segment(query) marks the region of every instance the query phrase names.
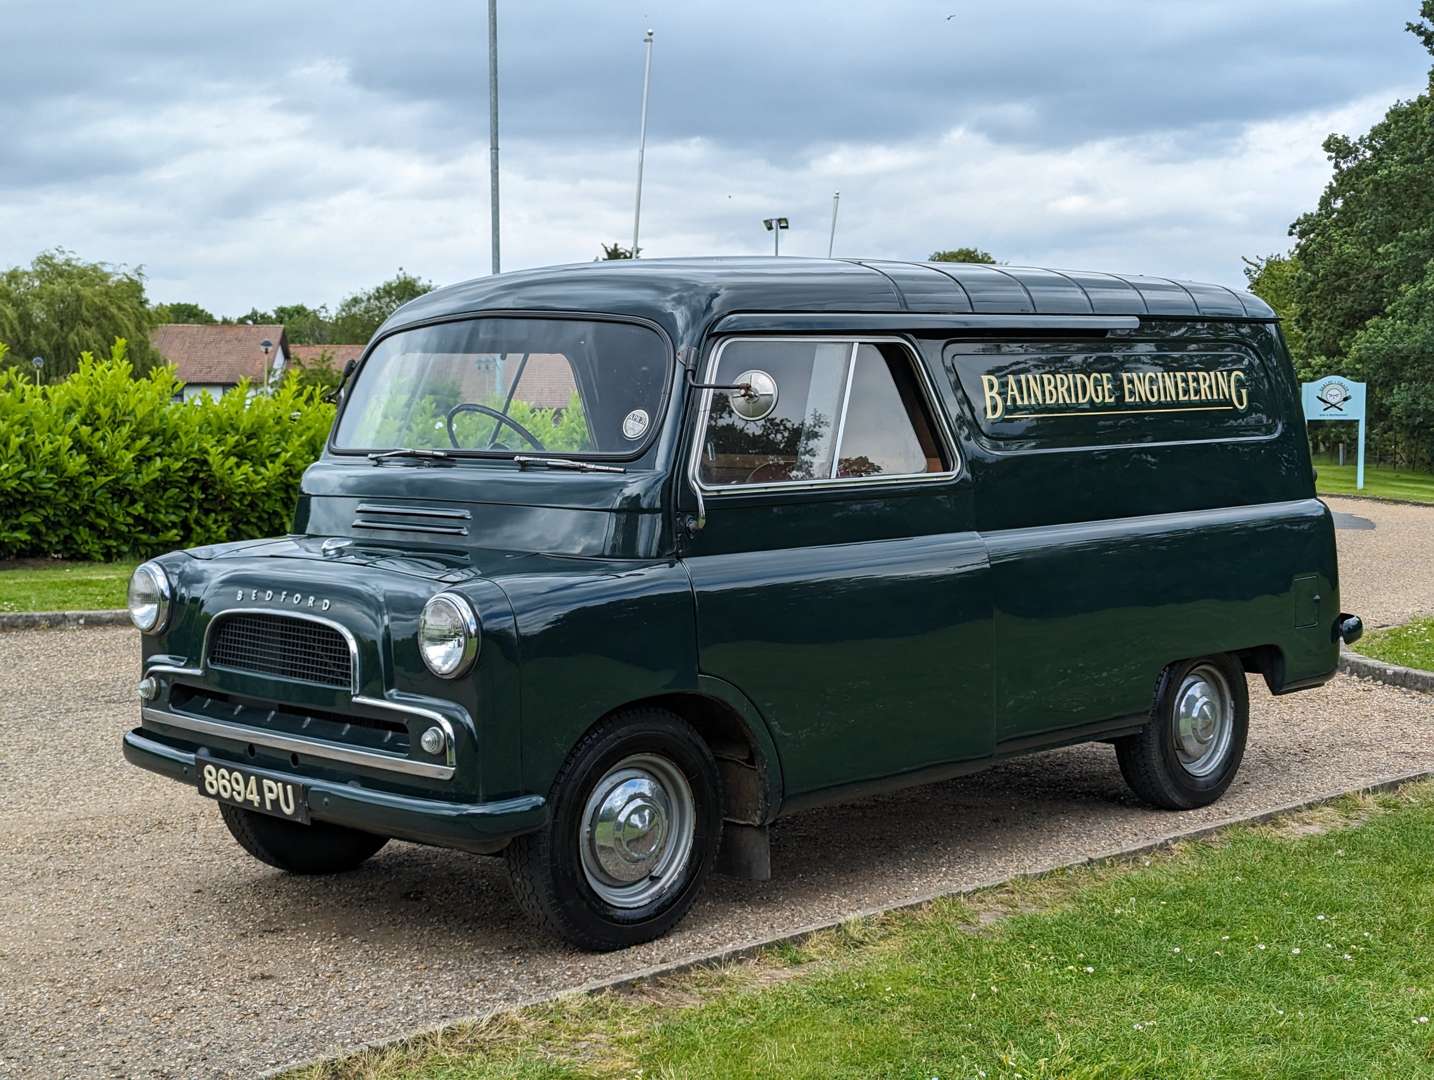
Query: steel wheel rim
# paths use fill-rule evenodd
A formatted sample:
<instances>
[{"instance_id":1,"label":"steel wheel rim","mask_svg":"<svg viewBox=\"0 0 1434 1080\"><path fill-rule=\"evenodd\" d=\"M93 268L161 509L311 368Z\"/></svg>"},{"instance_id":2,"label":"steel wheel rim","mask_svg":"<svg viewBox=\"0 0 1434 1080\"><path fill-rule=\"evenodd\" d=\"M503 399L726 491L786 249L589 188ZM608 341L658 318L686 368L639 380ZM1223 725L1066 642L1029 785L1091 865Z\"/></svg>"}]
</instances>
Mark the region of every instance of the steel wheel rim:
<instances>
[{"instance_id":1,"label":"steel wheel rim","mask_svg":"<svg viewBox=\"0 0 1434 1080\"><path fill-rule=\"evenodd\" d=\"M696 809L691 786L679 766L663 756L645 753L632 755L618 762L599 779L585 802L580 828L580 861L587 884L600 899L614 907L628 909L644 907L665 894L680 881L689 861L695 841Z\"/></svg>"},{"instance_id":2,"label":"steel wheel rim","mask_svg":"<svg viewBox=\"0 0 1434 1080\"><path fill-rule=\"evenodd\" d=\"M1194 777L1205 777L1216 771L1223 764L1232 743L1234 727L1234 702L1228 680L1223 672L1210 664L1200 664L1186 673L1176 694L1174 706L1174 739L1177 758L1185 771Z\"/></svg>"}]
</instances>

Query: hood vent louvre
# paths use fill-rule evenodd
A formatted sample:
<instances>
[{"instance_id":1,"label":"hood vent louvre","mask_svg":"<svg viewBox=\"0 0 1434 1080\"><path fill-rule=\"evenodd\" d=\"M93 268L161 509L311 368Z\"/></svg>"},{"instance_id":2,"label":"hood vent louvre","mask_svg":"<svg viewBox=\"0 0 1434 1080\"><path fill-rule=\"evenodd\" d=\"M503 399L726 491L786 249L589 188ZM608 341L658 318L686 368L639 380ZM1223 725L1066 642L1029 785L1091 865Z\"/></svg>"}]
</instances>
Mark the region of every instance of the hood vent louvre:
<instances>
[{"instance_id":1,"label":"hood vent louvre","mask_svg":"<svg viewBox=\"0 0 1434 1080\"><path fill-rule=\"evenodd\" d=\"M351 526L355 529L428 533L459 536L467 536L469 532L466 522L472 519L469 510L422 507L391 506L360 503Z\"/></svg>"}]
</instances>

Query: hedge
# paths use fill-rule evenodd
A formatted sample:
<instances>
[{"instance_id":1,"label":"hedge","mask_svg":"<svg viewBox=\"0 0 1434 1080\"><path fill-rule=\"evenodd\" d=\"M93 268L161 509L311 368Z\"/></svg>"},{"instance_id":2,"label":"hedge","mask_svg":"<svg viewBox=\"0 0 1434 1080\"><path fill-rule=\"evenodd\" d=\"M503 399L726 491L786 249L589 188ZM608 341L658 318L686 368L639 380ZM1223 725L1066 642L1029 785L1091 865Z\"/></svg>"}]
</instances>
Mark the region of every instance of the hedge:
<instances>
[{"instance_id":1,"label":"hedge","mask_svg":"<svg viewBox=\"0 0 1434 1080\"><path fill-rule=\"evenodd\" d=\"M205 397L184 404L173 401L181 385L170 368L156 369L143 378L134 378L123 341L117 341L108 359L84 354L77 373L53 385L37 385L18 369L0 372L0 558L45 557L102 560L149 556L173 548L284 533L289 528L301 473L320 453L332 422L334 408L320 400L320 391L288 380L269 395L248 396L244 385L216 400Z\"/></svg>"}]
</instances>

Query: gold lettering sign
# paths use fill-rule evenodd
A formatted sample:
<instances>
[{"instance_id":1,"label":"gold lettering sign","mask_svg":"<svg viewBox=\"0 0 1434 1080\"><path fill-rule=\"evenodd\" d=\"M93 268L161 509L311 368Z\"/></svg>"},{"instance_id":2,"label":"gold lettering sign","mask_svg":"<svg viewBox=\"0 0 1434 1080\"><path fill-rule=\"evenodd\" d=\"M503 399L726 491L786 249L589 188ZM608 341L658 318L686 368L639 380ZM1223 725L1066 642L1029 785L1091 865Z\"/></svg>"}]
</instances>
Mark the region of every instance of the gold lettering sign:
<instances>
[{"instance_id":1,"label":"gold lettering sign","mask_svg":"<svg viewBox=\"0 0 1434 1080\"><path fill-rule=\"evenodd\" d=\"M1114 415L1212 411L1245 411L1249 403L1246 372L1238 369L1211 371L1133 371L1086 373L1027 373L1006 376L980 375L985 418L989 420L1027 420L1067 416Z\"/></svg>"}]
</instances>

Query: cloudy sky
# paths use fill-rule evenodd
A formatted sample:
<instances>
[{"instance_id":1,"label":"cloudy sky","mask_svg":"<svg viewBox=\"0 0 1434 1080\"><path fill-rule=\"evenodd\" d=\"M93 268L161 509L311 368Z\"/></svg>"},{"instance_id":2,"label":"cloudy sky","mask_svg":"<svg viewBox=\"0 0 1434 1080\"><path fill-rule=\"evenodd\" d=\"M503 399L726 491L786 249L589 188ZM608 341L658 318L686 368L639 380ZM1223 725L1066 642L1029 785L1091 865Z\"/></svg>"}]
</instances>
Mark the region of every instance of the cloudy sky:
<instances>
[{"instance_id":1,"label":"cloudy sky","mask_svg":"<svg viewBox=\"0 0 1434 1080\"><path fill-rule=\"evenodd\" d=\"M591 259L604 241L630 241L644 28L656 29L642 232L645 256L769 252L761 218L784 213L793 223L783 253L824 255L833 190L842 192L835 254L922 259L934 248L975 244L1008 262L1242 282L1240 257L1285 249L1288 223L1315 201L1329 172L1319 144L1329 131L1363 132L1393 100L1423 90L1430 58L1403 28L1418 0L1008 0L999 4L924 0L685 0L499 0L504 270ZM0 106L0 265L16 265L57 244L91 259L145 266L153 299L197 301L222 314L292 302L330 303L403 267L444 284L489 270L486 6L482 1L181 3L0 0L7 49Z\"/></svg>"}]
</instances>

